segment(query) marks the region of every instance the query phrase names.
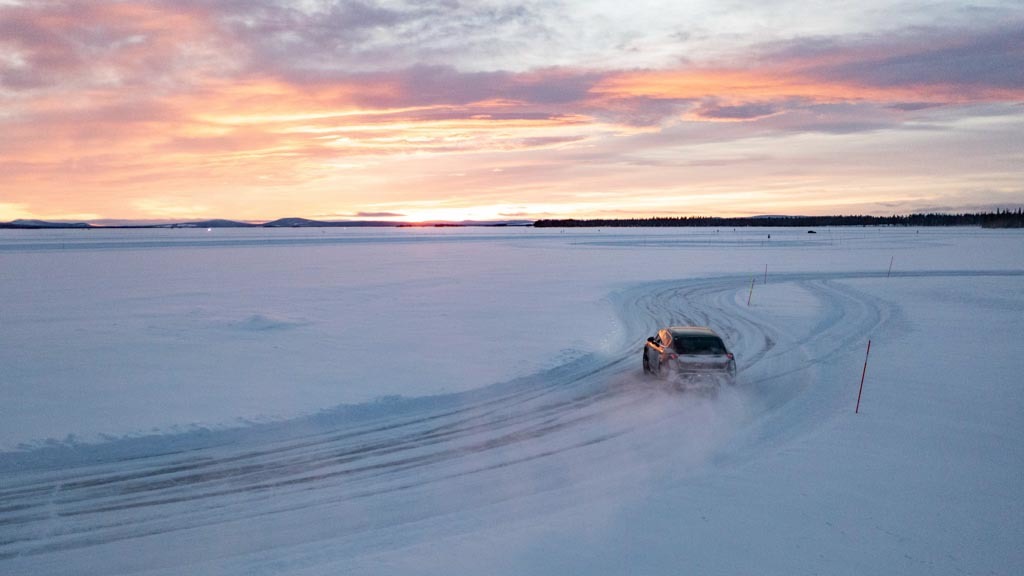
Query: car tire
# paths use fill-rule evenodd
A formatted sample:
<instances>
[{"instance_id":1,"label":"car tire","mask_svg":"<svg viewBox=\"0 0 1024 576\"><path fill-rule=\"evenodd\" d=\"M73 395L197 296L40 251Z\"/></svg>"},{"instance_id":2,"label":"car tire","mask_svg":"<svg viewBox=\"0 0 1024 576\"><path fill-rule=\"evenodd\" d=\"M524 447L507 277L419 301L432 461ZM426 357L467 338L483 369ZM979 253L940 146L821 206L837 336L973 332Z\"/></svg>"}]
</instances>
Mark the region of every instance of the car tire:
<instances>
[{"instance_id":1,"label":"car tire","mask_svg":"<svg viewBox=\"0 0 1024 576\"><path fill-rule=\"evenodd\" d=\"M643 359L643 373L646 375L650 375L652 372L650 366L648 357L646 352L646 348L642 353Z\"/></svg>"}]
</instances>

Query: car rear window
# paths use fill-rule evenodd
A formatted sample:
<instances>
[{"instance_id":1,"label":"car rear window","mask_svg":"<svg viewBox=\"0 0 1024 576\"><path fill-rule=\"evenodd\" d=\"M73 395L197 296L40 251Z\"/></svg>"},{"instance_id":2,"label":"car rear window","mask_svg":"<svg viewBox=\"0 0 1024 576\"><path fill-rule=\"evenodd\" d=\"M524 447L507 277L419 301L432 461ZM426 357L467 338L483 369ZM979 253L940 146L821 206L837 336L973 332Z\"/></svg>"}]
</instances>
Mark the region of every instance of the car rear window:
<instances>
[{"instance_id":1,"label":"car rear window","mask_svg":"<svg viewBox=\"0 0 1024 576\"><path fill-rule=\"evenodd\" d=\"M715 336L674 336L673 341L673 347L677 354L682 354L699 355L703 354L708 355L725 354L726 350L725 346L721 339Z\"/></svg>"}]
</instances>

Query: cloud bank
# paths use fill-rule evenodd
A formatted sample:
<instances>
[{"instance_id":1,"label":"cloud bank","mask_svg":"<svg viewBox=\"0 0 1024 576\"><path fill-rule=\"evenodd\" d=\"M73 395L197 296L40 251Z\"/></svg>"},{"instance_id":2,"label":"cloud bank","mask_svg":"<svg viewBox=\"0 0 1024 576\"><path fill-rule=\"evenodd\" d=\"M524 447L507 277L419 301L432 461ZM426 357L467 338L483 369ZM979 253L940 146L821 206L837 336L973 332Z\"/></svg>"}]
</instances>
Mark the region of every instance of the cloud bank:
<instances>
[{"instance_id":1,"label":"cloud bank","mask_svg":"<svg viewBox=\"0 0 1024 576\"><path fill-rule=\"evenodd\" d=\"M941 205L970 189L994 190L1013 199L1020 158L1007 137L1024 119L1024 10L1012 4L990 6L967 25L943 26L940 16L962 15L963 6L940 4L933 23L895 5L883 7L890 21L843 30L814 3L803 20L795 14L768 33L753 26L760 7L737 7L731 27L752 30L741 43L715 8L669 9L662 20L642 3L627 17L568 2L348 1L157 1L91 2L69 0L0 5L0 126L7 136L0 143L0 199L19 215L90 212L109 217L162 217L178 213L258 219L292 212L417 215L415 208L431 201L433 209L476 216L503 213L584 216L634 210L636 194L657 194L654 209L734 213L740 196L768 213L815 188L820 195L801 212L867 206L887 193L907 206ZM894 178L888 164L904 155L917 172ZM860 169L864 187L851 190L846 172ZM951 159L954 147L978 160L969 166ZM733 158L750 170L737 174ZM979 129L990 138L975 142Z\"/></svg>"}]
</instances>

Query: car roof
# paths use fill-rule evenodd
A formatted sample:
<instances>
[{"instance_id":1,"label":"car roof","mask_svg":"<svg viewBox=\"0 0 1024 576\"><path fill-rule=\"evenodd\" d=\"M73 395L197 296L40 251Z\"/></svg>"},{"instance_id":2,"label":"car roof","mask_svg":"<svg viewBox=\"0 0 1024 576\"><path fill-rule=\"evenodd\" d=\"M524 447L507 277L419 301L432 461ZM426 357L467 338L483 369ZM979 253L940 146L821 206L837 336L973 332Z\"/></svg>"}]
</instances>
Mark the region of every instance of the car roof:
<instances>
[{"instance_id":1,"label":"car roof","mask_svg":"<svg viewBox=\"0 0 1024 576\"><path fill-rule=\"evenodd\" d=\"M666 329L675 337L686 336L709 336L707 335L719 336L713 330L707 327L699 326L671 326Z\"/></svg>"}]
</instances>

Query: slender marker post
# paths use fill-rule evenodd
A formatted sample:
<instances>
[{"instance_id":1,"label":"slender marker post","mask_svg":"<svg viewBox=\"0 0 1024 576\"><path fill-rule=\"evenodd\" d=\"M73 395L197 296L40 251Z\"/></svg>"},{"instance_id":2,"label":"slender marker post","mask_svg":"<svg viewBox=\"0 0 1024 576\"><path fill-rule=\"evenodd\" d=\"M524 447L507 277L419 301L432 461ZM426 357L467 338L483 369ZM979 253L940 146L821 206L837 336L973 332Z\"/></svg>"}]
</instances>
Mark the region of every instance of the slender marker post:
<instances>
[{"instance_id":1,"label":"slender marker post","mask_svg":"<svg viewBox=\"0 0 1024 576\"><path fill-rule=\"evenodd\" d=\"M750 306L752 295L753 288L756 281L756 277L752 277L751 287L749 292L748 297L747 305Z\"/></svg>"},{"instance_id":2,"label":"slender marker post","mask_svg":"<svg viewBox=\"0 0 1024 576\"><path fill-rule=\"evenodd\" d=\"M767 276L768 266L766 263L765 267L764 276L764 284L768 283L767 282Z\"/></svg>"},{"instance_id":3,"label":"slender marker post","mask_svg":"<svg viewBox=\"0 0 1024 576\"><path fill-rule=\"evenodd\" d=\"M855 414L859 414L859 407L861 399L866 372L871 345L871 341L869 338L867 346L867 351L864 364L858 397L856 406L855 410Z\"/></svg>"},{"instance_id":4,"label":"slender marker post","mask_svg":"<svg viewBox=\"0 0 1024 576\"><path fill-rule=\"evenodd\" d=\"M894 256L892 256L890 261L890 265L887 274L887 278L889 278L891 274L892 267L894 259Z\"/></svg>"}]
</instances>

